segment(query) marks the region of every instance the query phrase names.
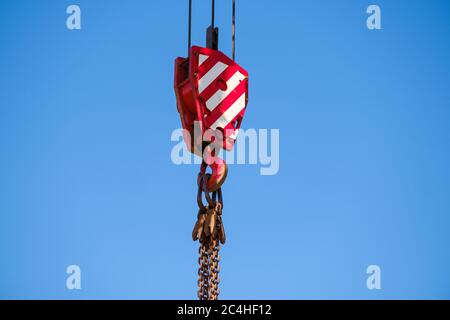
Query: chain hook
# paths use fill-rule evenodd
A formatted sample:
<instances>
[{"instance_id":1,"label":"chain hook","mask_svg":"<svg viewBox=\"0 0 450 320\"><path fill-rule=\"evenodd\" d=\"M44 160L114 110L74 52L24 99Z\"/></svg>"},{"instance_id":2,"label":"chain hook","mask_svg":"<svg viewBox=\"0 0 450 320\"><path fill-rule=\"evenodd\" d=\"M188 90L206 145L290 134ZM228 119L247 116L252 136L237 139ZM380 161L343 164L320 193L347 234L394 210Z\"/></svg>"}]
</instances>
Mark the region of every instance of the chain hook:
<instances>
[{"instance_id":1,"label":"chain hook","mask_svg":"<svg viewBox=\"0 0 450 320\"><path fill-rule=\"evenodd\" d=\"M224 160L216 156L215 156L208 159L208 163L203 161L201 166L200 173L207 175L206 187L205 192L214 192L221 188L226 179L228 172L228 166ZM208 165L211 169L211 173L207 174L206 172Z\"/></svg>"}]
</instances>

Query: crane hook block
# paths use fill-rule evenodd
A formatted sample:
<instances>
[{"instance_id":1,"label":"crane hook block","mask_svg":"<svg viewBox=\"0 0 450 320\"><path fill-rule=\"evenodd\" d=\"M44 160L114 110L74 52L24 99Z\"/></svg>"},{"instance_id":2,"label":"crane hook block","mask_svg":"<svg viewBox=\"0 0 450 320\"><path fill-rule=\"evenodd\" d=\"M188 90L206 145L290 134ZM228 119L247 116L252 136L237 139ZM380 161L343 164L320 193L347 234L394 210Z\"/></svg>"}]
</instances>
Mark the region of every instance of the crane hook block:
<instances>
[{"instance_id":1,"label":"crane hook block","mask_svg":"<svg viewBox=\"0 0 450 320\"><path fill-rule=\"evenodd\" d=\"M216 150L222 148L228 151L232 150L235 142L245 113L248 100L248 73L241 67L220 51L196 46L191 46L188 58L176 58L175 63L175 78L174 85L177 102L177 106L184 132L184 140L190 152L202 157L206 146L203 137L207 130L213 130L213 135L222 139L219 144L215 141ZM213 171L208 186L217 189L223 182L226 175L226 163L220 159L214 166L210 165ZM196 123L200 130L200 135L195 133Z\"/></svg>"}]
</instances>

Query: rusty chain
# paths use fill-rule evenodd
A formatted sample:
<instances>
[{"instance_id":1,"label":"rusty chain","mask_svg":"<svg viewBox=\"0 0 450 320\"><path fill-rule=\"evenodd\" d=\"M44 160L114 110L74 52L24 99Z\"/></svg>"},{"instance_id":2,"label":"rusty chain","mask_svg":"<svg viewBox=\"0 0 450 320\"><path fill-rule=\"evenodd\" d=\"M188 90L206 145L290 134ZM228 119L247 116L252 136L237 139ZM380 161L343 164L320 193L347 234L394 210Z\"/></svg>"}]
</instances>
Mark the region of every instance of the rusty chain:
<instances>
[{"instance_id":1,"label":"rusty chain","mask_svg":"<svg viewBox=\"0 0 450 320\"><path fill-rule=\"evenodd\" d=\"M198 180L198 188L197 199L199 210L197 217L197 221L192 232L192 237L194 241L199 240L200 244L198 261L199 265L198 274L198 291L197 295L200 300L217 300L220 292L219 287L220 279L219 275L220 269L219 265L220 259L220 244L224 244L226 240L224 228L222 221L222 216L223 202L221 188L211 194L207 191L206 184L210 174L204 174L200 173ZM202 199L204 194L208 204L205 206Z\"/></svg>"},{"instance_id":2,"label":"rusty chain","mask_svg":"<svg viewBox=\"0 0 450 320\"><path fill-rule=\"evenodd\" d=\"M210 251L210 281L209 294L210 300L217 300L219 295L220 291L218 287L220 282L219 271L220 273L219 261L220 263L220 257L219 253L220 249L220 244L217 240L213 240L210 244L209 253Z\"/></svg>"},{"instance_id":3,"label":"rusty chain","mask_svg":"<svg viewBox=\"0 0 450 320\"><path fill-rule=\"evenodd\" d=\"M199 277L198 282L198 298L201 300L207 300L208 294L209 283L208 282L208 274L209 270L207 269L208 263L207 264L208 258L208 252L206 251L204 246L200 246L199 249L199 255L198 262L200 267L199 268L198 273Z\"/></svg>"}]
</instances>

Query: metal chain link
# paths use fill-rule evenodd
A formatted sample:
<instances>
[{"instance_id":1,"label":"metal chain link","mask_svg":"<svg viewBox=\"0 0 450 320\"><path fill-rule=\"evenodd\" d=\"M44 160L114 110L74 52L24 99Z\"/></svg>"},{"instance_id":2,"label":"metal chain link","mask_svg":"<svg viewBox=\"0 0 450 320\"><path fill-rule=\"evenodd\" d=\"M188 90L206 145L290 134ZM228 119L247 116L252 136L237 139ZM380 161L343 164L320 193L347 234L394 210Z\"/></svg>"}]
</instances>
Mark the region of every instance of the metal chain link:
<instances>
[{"instance_id":1,"label":"metal chain link","mask_svg":"<svg viewBox=\"0 0 450 320\"><path fill-rule=\"evenodd\" d=\"M199 248L199 256L198 260L199 266L198 273L199 277L198 282L198 298L201 300L207 300L208 296L209 281L208 268L208 253L206 249L202 244Z\"/></svg>"},{"instance_id":2,"label":"metal chain link","mask_svg":"<svg viewBox=\"0 0 450 320\"><path fill-rule=\"evenodd\" d=\"M205 190L207 175L199 175L199 190L197 200L200 209L197 220L192 235L194 241L198 239L200 243L198 263L199 264L198 275L198 290L197 295L200 300L217 300L220 293L219 287L220 281L219 273L220 269L219 263L220 261L220 243L225 243L225 235L222 220L222 210L223 206L222 193L220 189L211 195ZM209 205L204 206L201 198L204 192Z\"/></svg>"},{"instance_id":3,"label":"metal chain link","mask_svg":"<svg viewBox=\"0 0 450 320\"><path fill-rule=\"evenodd\" d=\"M209 247L210 255L210 277L209 281L210 283L209 294L210 300L217 300L219 295L220 291L218 287L220 282L219 271L220 273L219 261L220 263L220 257L219 253L220 249L220 245L217 240L213 240L210 244L210 249Z\"/></svg>"},{"instance_id":4,"label":"metal chain link","mask_svg":"<svg viewBox=\"0 0 450 320\"><path fill-rule=\"evenodd\" d=\"M200 300L217 300L220 293L219 287L220 281L219 272L220 274L220 265L219 267L220 257L219 253L220 251L220 245L219 241L215 240L208 239L208 243L201 243L199 250L199 256L198 260L199 266L198 273L199 277L198 282L198 291L197 295Z\"/></svg>"}]
</instances>

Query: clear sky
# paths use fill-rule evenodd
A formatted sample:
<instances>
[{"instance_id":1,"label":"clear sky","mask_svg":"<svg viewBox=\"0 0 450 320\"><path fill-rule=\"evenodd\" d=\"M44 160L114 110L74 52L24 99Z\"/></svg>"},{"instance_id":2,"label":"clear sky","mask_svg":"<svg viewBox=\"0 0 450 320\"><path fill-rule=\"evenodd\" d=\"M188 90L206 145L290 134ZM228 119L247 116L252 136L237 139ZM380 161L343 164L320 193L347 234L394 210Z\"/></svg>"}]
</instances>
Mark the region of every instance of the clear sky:
<instances>
[{"instance_id":1,"label":"clear sky","mask_svg":"<svg viewBox=\"0 0 450 320\"><path fill-rule=\"evenodd\" d=\"M280 170L276 176L260 176L260 165L232 165L224 189L225 202L224 219L228 240L222 251L222 298L304 299L450 298L450 89L450 3L445 0L347 1L341 0L237 1L237 60L250 74L250 98L243 128L280 128ZM195 198L196 165L174 165L169 157L174 144L170 139L172 131L180 126L173 90L173 59L186 54L187 0L83 0L59 1L5 0L0 3L0 298L57 298L196 299L197 244L190 239L197 212ZM205 29L210 21L208 0L194 0L193 44L204 45ZM230 54L231 1L217 0L217 24L221 27L220 48ZM72 291L66 289L66 266L78 264L82 271L82 290ZM81 6L82 30L66 29L66 7L72 3ZM368 31L366 9L372 3L382 7L382 30ZM373 264L380 266L382 290L366 289L366 267Z\"/></svg>"}]
</instances>

